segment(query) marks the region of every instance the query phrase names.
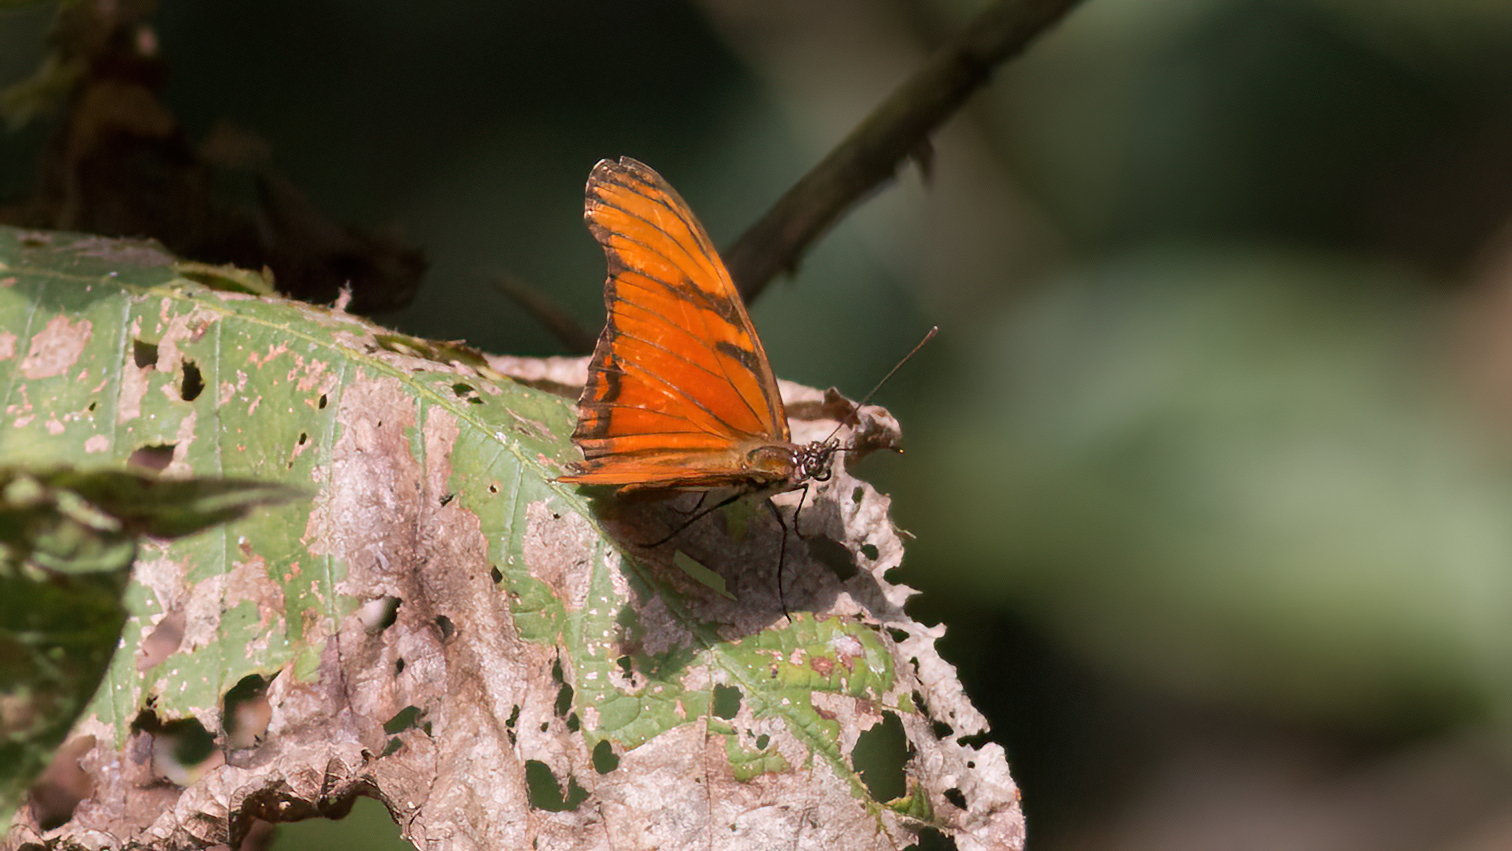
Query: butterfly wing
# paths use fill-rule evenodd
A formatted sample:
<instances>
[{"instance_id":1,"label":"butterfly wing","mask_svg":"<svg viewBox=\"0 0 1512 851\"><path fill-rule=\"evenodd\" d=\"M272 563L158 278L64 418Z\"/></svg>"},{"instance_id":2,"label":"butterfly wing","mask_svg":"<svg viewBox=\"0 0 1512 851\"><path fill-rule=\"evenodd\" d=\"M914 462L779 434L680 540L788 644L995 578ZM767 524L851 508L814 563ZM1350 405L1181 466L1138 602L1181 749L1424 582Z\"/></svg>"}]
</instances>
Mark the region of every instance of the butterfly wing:
<instances>
[{"instance_id":1,"label":"butterfly wing","mask_svg":"<svg viewBox=\"0 0 1512 851\"><path fill-rule=\"evenodd\" d=\"M762 462L753 467L749 457L753 450L786 448L791 436L773 372L731 278L702 227L684 201L654 170L631 158L600 161L591 172L586 191L585 220L606 253L609 273L604 292L608 316L590 365L573 439L586 458L574 474L559 478L562 482L640 487L702 488L782 479L791 472L781 452L759 452Z\"/></svg>"}]
</instances>

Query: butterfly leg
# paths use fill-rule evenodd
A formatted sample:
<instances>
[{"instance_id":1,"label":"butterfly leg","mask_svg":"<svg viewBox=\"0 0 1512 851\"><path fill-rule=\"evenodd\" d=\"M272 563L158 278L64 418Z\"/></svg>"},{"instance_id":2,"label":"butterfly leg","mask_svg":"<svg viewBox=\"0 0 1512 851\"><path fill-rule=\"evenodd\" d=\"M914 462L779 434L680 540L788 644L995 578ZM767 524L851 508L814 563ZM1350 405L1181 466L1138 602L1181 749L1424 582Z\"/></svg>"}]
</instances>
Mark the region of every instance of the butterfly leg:
<instances>
[{"instance_id":1,"label":"butterfly leg","mask_svg":"<svg viewBox=\"0 0 1512 851\"><path fill-rule=\"evenodd\" d=\"M784 617L792 619L785 598L785 589L784 578L785 556L788 534L788 528L778 508L770 498L764 501L781 529L781 536L779 548L779 560L777 568L777 581L780 605L782 609ZM796 511L795 513L795 529L796 525ZM805 484L804 491L808 488Z\"/></svg>"},{"instance_id":2,"label":"butterfly leg","mask_svg":"<svg viewBox=\"0 0 1512 851\"><path fill-rule=\"evenodd\" d=\"M706 508L700 509L696 506L691 515L685 521L678 525L663 537L652 542L640 545L646 548L653 548L664 544L703 517L735 501L745 495L742 491L738 491L728 497ZM704 492L699 501L699 506L703 503L709 492Z\"/></svg>"},{"instance_id":3,"label":"butterfly leg","mask_svg":"<svg viewBox=\"0 0 1512 851\"><path fill-rule=\"evenodd\" d=\"M669 504L668 508L672 511L680 515L685 516L696 515L702 507L712 491L700 491L698 499L692 507L686 511L682 510L675 505Z\"/></svg>"},{"instance_id":4,"label":"butterfly leg","mask_svg":"<svg viewBox=\"0 0 1512 851\"><path fill-rule=\"evenodd\" d=\"M788 529L774 503L769 499L766 504L773 512L783 532L779 556L778 577L779 600L782 605L785 616L789 614L786 605L783 578L784 561ZM805 537L801 531L800 518L802 509L806 503L811 483L806 481L799 489L801 493L793 517L793 533L801 539Z\"/></svg>"},{"instance_id":5,"label":"butterfly leg","mask_svg":"<svg viewBox=\"0 0 1512 851\"><path fill-rule=\"evenodd\" d=\"M799 518L809 492L810 482L805 482L801 487L801 491L798 503L794 513L794 532L801 538L805 537L801 533L801 527L799 522Z\"/></svg>"}]
</instances>

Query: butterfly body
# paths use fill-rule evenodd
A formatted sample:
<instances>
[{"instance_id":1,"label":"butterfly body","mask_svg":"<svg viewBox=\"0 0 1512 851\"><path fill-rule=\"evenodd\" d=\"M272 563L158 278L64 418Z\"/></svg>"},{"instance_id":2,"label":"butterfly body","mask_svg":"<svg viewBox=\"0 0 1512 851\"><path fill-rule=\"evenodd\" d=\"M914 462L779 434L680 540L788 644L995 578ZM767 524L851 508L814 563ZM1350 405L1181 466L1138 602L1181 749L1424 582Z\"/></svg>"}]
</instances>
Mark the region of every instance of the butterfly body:
<instances>
[{"instance_id":1,"label":"butterfly body","mask_svg":"<svg viewBox=\"0 0 1512 851\"><path fill-rule=\"evenodd\" d=\"M590 363L573 438L585 457L560 483L615 486L623 490L708 490L734 488L745 493L793 490L812 480L827 480L838 443L833 439L802 444L793 443L776 379L735 286L702 226L682 199L654 170L630 158L598 162L586 187L585 220L606 253L609 274L604 288L608 318Z\"/></svg>"},{"instance_id":2,"label":"butterfly body","mask_svg":"<svg viewBox=\"0 0 1512 851\"><path fill-rule=\"evenodd\" d=\"M560 477L559 481L578 484L614 485L628 491L657 488L672 490L709 490L722 487L736 487L749 492L767 491L780 492L797 488L811 480L823 481L829 477L829 459L835 447L832 442L816 442L805 445L754 442L734 445L725 450L692 454L682 451L641 453L632 458L619 458L597 462L587 461L577 466L577 473ZM689 460L697 462L698 466L690 469Z\"/></svg>"}]
</instances>

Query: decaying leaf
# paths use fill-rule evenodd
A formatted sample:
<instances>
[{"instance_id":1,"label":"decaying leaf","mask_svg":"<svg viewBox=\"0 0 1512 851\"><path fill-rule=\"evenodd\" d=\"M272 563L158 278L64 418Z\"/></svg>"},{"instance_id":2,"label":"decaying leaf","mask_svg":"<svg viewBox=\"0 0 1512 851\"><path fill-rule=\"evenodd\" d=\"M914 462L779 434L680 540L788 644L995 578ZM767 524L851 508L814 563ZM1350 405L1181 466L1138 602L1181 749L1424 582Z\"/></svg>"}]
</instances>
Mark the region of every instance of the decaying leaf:
<instances>
[{"instance_id":1,"label":"decaying leaf","mask_svg":"<svg viewBox=\"0 0 1512 851\"><path fill-rule=\"evenodd\" d=\"M624 501L552 483L573 455L571 401L547 389L546 369L525 384L443 346L392 346L388 332L341 312L205 287L178 277L169 259L138 244L0 230L0 368L10 389L0 427L0 459L152 462L167 476L207 474L281 482L315 492L314 502L280 505L196 536L147 546L135 565L122 646L73 735L95 741L80 760L95 789L68 814L44 827L35 804L20 812L9 847L126 844L175 850L238 842L253 822L342 814L358 793L379 798L416 847L599 849L753 848L902 849L933 827L967 850L1022 847L1022 815L1001 747L962 743L986 726L933 646L941 631L911 622L901 608L910 591L883 578L903 557L886 498L844 470L808 495L794 529L782 529L768 511L738 504L694 523L659 547L644 546L682 523L696 496L669 503ZM856 771L853 748L877 724L900 727L908 743L892 798L875 799L876 777ZM828 411L823 393L784 385L793 411ZM823 418L793 422L796 441L823 437L835 424ZM863 408L863 425L885 446L890 419ZM777 564L784 534L785 608L778 599ZM182 756L195 737L212 745L197 759ZM791 527L797 493L778 498Z\"/></svg>"}]
</instances>

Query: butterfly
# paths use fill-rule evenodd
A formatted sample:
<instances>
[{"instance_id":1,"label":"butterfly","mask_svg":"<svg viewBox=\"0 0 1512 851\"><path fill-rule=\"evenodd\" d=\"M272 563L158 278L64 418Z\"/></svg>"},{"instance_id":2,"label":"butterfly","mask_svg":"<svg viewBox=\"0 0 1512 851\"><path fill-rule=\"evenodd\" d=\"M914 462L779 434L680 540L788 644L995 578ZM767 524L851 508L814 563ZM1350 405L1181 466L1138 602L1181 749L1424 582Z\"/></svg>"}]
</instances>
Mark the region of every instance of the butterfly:
<instances>
[{"instance_id":1,"label":"butterfly","mask_svg":"<svg viewBox=\"0 0 1512 851\"><path fill-rule=\"evenodd\" d=\"M792 442L786 414L771 366L731 277L700 222L676 191L654 170L632 158L597 162L586 184L585 222L606 253L608 267L605 295L608 317L590 362L572 439L585 459L556 481L573 484L617 486L621 492L658 489L707 491L732 487L739 493L790 491L830 477L833 455L842 449L834 438L799 445Z\"/></svg>"}]
</instances>

